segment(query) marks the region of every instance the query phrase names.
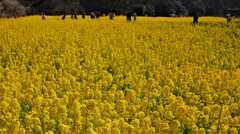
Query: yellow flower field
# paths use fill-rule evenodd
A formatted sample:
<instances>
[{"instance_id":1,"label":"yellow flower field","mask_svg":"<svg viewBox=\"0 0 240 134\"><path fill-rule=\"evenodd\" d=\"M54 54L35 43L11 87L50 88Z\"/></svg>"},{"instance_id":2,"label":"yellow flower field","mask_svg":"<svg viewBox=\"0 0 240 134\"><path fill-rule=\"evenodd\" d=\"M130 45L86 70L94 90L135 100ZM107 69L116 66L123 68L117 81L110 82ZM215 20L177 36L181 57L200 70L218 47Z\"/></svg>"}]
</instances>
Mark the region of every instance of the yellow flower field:
<instances>
[{"instance_id":1,"label":"yellow flower field","mask_svg":"<svg viewBox=\"0 0 240 134\"><path fill-rule=\"evenodd\" d=\"M136 22L127 22L125 16L116 16L112 22L108 17L91 20L89 16L85 19L71 20L69 15L63 22L60 16L51 17L47 16L47 21L41 21L41 15L14 19L0 19L0 130L0 134L93 134L187 134L240 134L240 23L236 20L227 25L225 18L209 17L200 17L197 25L192 25L192 17L180 18L164 18L138 17Z\"/></svg>"}]
</instances>

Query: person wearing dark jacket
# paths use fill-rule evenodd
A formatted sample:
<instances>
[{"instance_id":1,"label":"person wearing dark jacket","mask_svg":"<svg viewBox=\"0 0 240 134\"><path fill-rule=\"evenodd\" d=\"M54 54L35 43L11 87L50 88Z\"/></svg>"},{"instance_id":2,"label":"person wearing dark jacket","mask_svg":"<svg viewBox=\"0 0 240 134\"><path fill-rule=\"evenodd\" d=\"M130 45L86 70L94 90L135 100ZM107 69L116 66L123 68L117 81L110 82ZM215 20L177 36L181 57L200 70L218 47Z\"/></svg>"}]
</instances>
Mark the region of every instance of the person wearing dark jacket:
<instances>
[{"instance_id":1,"label":"person wearing dark jacket","mask_svg":"<svg viewBox=\"0 0 240 134\"><path fill-rule=\"evenodd\" d=\"M126 15L127 19L127 21L131 21L131 15L129 10Z\"/></svg>"},{"instance_id":2,"label":"person wearing dark jacket","mask_svg":"<svg viewBox=\"0 0 240 134\"><path fill-rule=\"evenodd\" d=\"M198 22L198 17L199 19L198 14L195 14L193 17L193 24L197 24Z\"/></svg>"},{"instance_id":3,"label":"person wearing dark jacket","mask_svg":"<svg viewBox=\"0 0 240 134\"><path fill-rule=\"evenodd\" d=\"M86 14L84 10L82 13L82 19L85 19Z\"/></svg>"},{"instance_id":4,"label":"person wearing dark jacket","mask_svg":"<svg viewBox=\"0 0 240 134\"><path fill-rule=\"evenodd\" d=\"M65 13L62 17L62 20L65 20L66 16L66 15Z\"/></svg>"}]
</instances>

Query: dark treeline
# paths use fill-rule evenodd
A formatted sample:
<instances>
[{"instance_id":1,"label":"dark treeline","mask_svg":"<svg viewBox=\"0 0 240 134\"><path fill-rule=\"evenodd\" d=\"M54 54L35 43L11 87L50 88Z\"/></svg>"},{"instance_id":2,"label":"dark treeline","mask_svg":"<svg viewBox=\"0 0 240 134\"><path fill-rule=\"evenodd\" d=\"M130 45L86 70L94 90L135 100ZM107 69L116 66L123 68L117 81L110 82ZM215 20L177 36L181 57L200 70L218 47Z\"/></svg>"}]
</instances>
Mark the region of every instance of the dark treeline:
<instances>
[{"instance_id":1,"label":"dark treeline","mask_svg":"<svg viewBox=\"0 0 240 134\"><path fill-rule=\"evenodd\" d=\"M114 12L117 14L123 14L127 11L135 12L139 15L146 16L144 15L151 16L190 16L196 13L200 15L209 16L224 16L228 13L230 8L232 12L233 11L239 11L240 7L240 0L0 0L0 17L10 17L24 15L30 15L39 14L43 12L49 15L60 15L66 13L66 14L79 13L79 14L84 10L88 14L91 12L97 11L106 14L110 12Z\"/></svg>"}]
</instances>

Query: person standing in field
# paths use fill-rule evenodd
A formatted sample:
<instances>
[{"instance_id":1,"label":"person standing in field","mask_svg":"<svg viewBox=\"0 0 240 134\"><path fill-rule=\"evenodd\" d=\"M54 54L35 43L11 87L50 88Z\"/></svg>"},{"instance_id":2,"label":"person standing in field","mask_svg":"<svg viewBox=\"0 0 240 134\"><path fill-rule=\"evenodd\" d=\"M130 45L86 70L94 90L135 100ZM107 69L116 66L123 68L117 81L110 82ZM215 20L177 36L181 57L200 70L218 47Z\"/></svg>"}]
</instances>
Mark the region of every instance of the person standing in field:
<instances>
[{"instance_id":1,"label":"person standing in field","mask_svg":"<svg viewBox=\"0 0 240 134\"><path fill-rule=\"evenodd\" d=\"M95 13L96 15L97 20L100 16L100 12L97 12Z\"/></svg>"},{"instance_id":2,"label":"person standing in field","mask_svg":"<svg viewBox=\"0 0 240 134\"><path fill-rule=\"evenodd\" d=\"M198 14L195 14L193 17L193 24L197 24L198 22L198 17L199 19Z\"/></svg>"},{"instance_id":3,"label":"person standing in field","mask_svg":"<svg viewBox=\"0 0 240 134\"><path fill-rule=\"evenodd\" d=\"M45 13L42 13L42 20L46 20L46 16Z\"/></svg>"},{"instance_id":4,"label":"person standing in field","mask_svg":"<svg viewBox=\"0 0 240 134\"><path fill-rule=\"evenodd\" d=\"M127 21L131 21L131 15L129 10L126 15L127 19Z\"/></svg>"},{"instance_id":5,"label":"person standing in field","mask_svg":"<svg viewBox=\"0 0 240 134\"><path fill-rule=\"evenodd\" d=\"M134 21L136 21L137 17L137 13L134 13Z\"/></svg>"},{"instance_id":6,"label":"person standing in field","mask_svg":"<svg viewBox=\"0 0 240 134\"><path fill-rule=\"evenodd\" d=\"M62 17L62 20L65 20L66 16L66 12Z\"/></svg>"},{"instance_id":7,"label":"person standing in field","mask_svg":"<svg viewBox=\"0 0 240 134\"><path fill-rule=\"evenodd\" d=\"M82 13L82 19L85 19L86 14L84 10Z\"/></svg>"},{"instance_id":8,"label":"person standing in field","mask_svg":"<svg viewBox=\"0 0 240 134\"><path fill-rule=\"evenodd\" d=\"M230 14L227 14L227 23L229 23L233 20L232 19Z\"/></svg>"},{"instance_id":9,"label":"person standing in field","mask_svg":"<svg viewBox=\"0 0 240 134\"><path fill-rule=\"evenodd\" d=\"M116 13L109 13L110 20L114 20L115 14Z\"/></svg>"},{"instance_id":10,"label":"person standing in field","mask_svg":"<svg viewBox=\"0 0 240 134\"><path fill-rule=\"evenodd\" d=\"M95 19L95 14L92 12L90 16L92 18L90 19Z\"/></svg>"},{"instance_id":11,"label":"person standing in field","mask_svg":"<svg viewBox=\"0 0 240 134\"><path fill-rule=\"evenodd\" d=\"M74 19L77 19L77 13L74 14Z\"/></svg>"}]
</instances>

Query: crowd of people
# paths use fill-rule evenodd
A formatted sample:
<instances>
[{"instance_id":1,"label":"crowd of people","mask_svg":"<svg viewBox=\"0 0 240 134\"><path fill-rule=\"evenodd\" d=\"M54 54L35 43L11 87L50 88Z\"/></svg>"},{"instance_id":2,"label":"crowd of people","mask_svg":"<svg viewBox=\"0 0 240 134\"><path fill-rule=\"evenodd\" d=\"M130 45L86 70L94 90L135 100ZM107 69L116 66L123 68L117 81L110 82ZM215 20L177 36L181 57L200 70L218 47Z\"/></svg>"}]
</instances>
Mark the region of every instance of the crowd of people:
<instances>
[{"instance_id":1,"label":"crowd of people","mask_svg":"<svg viewBox=\"0 0 240 134\"><path fill-rule=\"evenodd\" d=\"M90 18L92 19L99 18L101 16L107 16L104 14L100 15L102 14L98 12L91 12L90 14ZM196 24L198 24L199 15L196 13L197 14L193 15L193 22L194 26ZM130 11L127 11L125 15L126 15L126 19L129 23L132 19L131 20L132 16L132 15ZM110 20L114 20L115 14L114 12L110 12L108 15L110 19ZM227 23L230 23L232 20L232 18L230 14L228 14L226 15ZM71 13L71 19L78 19L78 17L77 13L73 13L72 15ZM85 19L86 17L86 13L84 10L82 13L82 19ZM137 13L133 13L133 18L135 22L137 19ZM42 20L46 20L46 16L45 13L42 13ZM62 16L62 20L65 20L67 15L66 13Z\"/></svg>"},{"instance_id":2,"label":"crowd of people","mask_svg":"<svg viewBox=\"0 0 240 134\"><path fill-rule=\"evenodd\" d=\"M194 25L198 23L199 15L197 14L196 13L193 17L193 23ZM226 15L227 23L230 23L232 20L232 16L230 14L230 13Z\"/></svg>"},{"instance_id":3,"label":"crowd of people","mask_svg":"<svg viewBox=\"0 0 240 134\"><path fill-rule=\"evenodd\" d=\"M98 12L91 12L89 15L91 19L96 19L100 17L101 16L107 16L106 14L102 14ZM114 20L115 14L114 12L109 12L111 13L108 13L109 18L111 19L109 20ZM126 13L127 21L131 21L131 14L129 11ZM78 19L78 17L77 13L73 13L72 15L71 13L71 19ZM43 11L41 14L42 16L42 20L46 20L46 15ZM85 19L86 17L86 13L84 10L81 15L82 15L82 19ZM137 14L135 13L133 13L134 21L138 20L137 19ZM62 16L62 20L65 20L67 15L66 13Z\"/></svg>"}]
</instances>

